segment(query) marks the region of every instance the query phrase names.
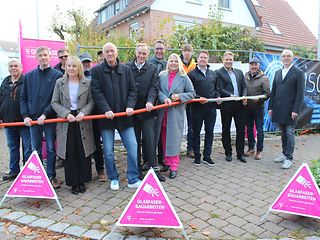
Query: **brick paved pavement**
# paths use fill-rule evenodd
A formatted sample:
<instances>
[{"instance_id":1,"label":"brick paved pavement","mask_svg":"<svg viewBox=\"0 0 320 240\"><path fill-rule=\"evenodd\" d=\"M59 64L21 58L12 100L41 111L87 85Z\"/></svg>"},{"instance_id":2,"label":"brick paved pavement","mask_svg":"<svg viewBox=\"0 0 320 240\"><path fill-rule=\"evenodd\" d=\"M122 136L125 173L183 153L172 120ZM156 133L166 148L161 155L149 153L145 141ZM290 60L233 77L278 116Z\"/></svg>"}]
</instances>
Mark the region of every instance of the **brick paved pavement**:
<instances>
[{"instance_id":1,"label":"brick paved pavement","mask_svg":"<svg viewBox=\"0 0 320 240\"><path fill-rule=\"evenodd\" d=\"M319 146L320 134L298 137L293 167L288 170L282 170L279 165L272 161L280 152L280 138L272 136L266 140L264 158L259 161L249 157L247 165L236 160L226 163L220 141L215 141L213 152L213 158L216 163L214 167L204 165L197 167L193 165L193 159L182 157L178 177L174 180L167 179L163 185L188 234L191 239L248 239L289 237L303 239L304 236L313 236L308 239L320 239L315 236L320 236L320 220L285 214L270 213L265 222L261 224L260 219L302 162L307 162L320 157L320 150ZM117 164L120 168L120 191L115 192L108 189L109 183L100 183L95 179L87 185L87 192L82 195L72 195L68 187L64 186L56 192L65 211L60 211L54 200L46 200L22 199L18 198L6 200L0 213L0 218L7 219L31 226L42 227L54 231L73 235L74 238L82 236L89 236L94 239L101 239L108 233L135 191L126 187L125 172L125 163L121 148L119 150ZM121 239L125 236L129 239L182 239L181 233L174 230L161 229L129 228L118 228L119 234L112 239ZM7 171L8 157L2 129L0 135L0 143L3 147L0 151L0 172ZM0 194L2 197L11 183L0 181ZM64 178L63 172L60 168L57 175L60 179Z\"/></svg>"}]
</instances>

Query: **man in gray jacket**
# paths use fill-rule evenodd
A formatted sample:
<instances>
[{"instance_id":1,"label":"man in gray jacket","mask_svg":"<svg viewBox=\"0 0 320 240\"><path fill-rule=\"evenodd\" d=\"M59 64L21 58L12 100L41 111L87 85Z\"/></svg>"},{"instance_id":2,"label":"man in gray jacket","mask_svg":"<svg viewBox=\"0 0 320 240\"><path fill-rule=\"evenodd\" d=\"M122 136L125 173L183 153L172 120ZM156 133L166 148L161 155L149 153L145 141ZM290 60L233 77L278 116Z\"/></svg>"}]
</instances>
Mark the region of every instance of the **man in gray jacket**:
<instances>
[{"instance_id":1,"label":"man in gray jacket","mask_svg":"<svg viewBox=\"0 0 320 240\"><path fill-rule=\"evenodd\" d=\"M270 91L269 80L267 76L260 69L260 61L256 58L252 58L249 62L249 71L245 75L245 79L247 87L247 96L264 95L267 97L263 98L254 100L248 100L246 105L247 111L247 121L246 121L248 140L248 151L244 154L246 157L250 157L254 155L256 160L260 160L262 157L263 146L264 136L263 128L264 122L264 102L268 99L270 95ZM254 130L254 125L256 126L257 132L257 146L256 155L254 149L255 145Z\"/></svg>"}]
</instances>

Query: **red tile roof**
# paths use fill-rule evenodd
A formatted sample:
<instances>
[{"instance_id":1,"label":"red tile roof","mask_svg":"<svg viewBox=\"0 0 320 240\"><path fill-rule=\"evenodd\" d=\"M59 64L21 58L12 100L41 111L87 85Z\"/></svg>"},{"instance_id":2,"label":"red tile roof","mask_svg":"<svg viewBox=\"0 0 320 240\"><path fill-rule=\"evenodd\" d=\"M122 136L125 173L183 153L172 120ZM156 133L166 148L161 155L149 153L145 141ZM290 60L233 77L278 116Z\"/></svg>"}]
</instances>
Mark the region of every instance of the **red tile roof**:
<instances>
[{"instance_id":1,"label":"red tile roof","mask_svg":"<svg viewBox=\"0 0 320 240\"><path fill-rule=\"evenodd\" d=\"M257 36L267 45L281 48L294 46L316 47L317 41L315 37L312 33L287 2L283 0L258 0L259 6L255 6L258 13L261 18L262 24L259 31L257 31ZM281 35L278 35L273 32L269 26L270 24L277 26L281 33Z\"/></svg>"}]
</instances>

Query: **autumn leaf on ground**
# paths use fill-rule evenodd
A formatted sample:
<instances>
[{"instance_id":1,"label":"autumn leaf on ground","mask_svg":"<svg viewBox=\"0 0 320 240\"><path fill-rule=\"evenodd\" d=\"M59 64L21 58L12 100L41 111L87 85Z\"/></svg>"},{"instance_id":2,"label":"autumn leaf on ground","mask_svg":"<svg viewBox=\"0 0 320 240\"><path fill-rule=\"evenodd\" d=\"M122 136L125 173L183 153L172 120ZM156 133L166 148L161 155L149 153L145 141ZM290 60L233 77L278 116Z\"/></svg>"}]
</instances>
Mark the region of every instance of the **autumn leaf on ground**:
<instances>
[{"instance_id":1,"label":"autumn leaf on ground","mask_svg":"<svg viewBox=\"0 0 320 240\"><path fill-rule=\"evenodd\" d=\"M27 226L23 227L20 231L20 233L25 234L23 235L28 235L32 234L32 229Z\"/></svg>"},{"instance_id":2,"label":"autumn leaf on ground","mask_svg":"<svg viewBox=\"0 0 320 240\"><path fill-rule=\"evenodd\" d=\"M208 231L202 231L202 234L206 236L209 236L211 233Z\"/></svg>"},{"instance_id":3,"label":"autumn leaf on ground","mask_svg":"<svg viewBox=\"0 0 320 240\"><path fill-rule=\"evenodd\" d=\"M193 229L197 229L197 226L195 224L191 223L188 225Z\"/></svg>"},{"instance_id":4,"label":"autumn leaf on ground","mask_svg":"<svg viewBox=\"0 0 320 240\"><path fill-rule=\"evenodd\" d=\"M84 240L90 240L92 238L84 236L83 239Z\"/></svg>"},{"instance_id":5,"label":"autumn leaf on ground","mask_svg":"<svg viewBox=\"0 0 320 240\"><path fill-rule=\"evenodd\" d=\"M41 204L41 202L39 201L34 201L30 202L30 204L31 206L36 208L40 208Z\"/></svg>"},{"instance_id":6,"label":"autumn leaf on ground","mask_svg":"<svg viewBox=\"0 0 320 240\"><path fill-rule=\"evenodd\" d=\"M78 207L74 212L74 214L79 215L81 211L80 207L79 209Z\"/></svg>"},{"instance_id":7,"label":"autumn leaf on ground","mask_svg":"<svg viewBox=\"0 0 320 240\"><path fill-rule=\"evenodd\" d=\"M6 222L3 226L4 228L8 228L11 224L13 222Z\"/></svg>"}]
</instances>

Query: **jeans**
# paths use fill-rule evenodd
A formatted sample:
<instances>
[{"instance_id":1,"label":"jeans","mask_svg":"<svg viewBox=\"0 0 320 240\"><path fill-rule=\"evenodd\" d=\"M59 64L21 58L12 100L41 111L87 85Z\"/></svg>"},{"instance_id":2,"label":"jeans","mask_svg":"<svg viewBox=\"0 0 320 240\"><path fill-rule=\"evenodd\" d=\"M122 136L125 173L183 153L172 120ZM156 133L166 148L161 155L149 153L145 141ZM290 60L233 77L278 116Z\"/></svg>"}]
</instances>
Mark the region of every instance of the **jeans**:
<instances>
[{"instance_id":1,"label":"jeans","mask_svg":"<svg viewBox=\"0 0 320 240\"><path fill-rule=\"evenodd\" d=\"M213 137L214 127L216 119L216 110L215 108L203 109L198 108L194 108L192 109L193 113L192 119L193 123L193 149L195 156L196 160L201 158L200 149L200 134L203 122L204 122L205 128L205 135L204 146L203 155L204 159L210 159L210 157L212 150Z\"/></svg>"},{"instance_id":2,"label":"jeans","mask_svg":"<svg viewBox=\"0 0 320 240\"><path fill-rule=\"evenodd\" d=\"M292 160L293 158L293 154L295 146L295 126L293 125L289 125L279 124L279 127L281 131L282 150L282 152L288 159Z\"/></svg>"},{"instance_id":3,"label":"jeans","mask_svg":"<svg viewBox=\"0 0 320 240\"><path fill-rule=\"evenodd\" d=\"M23 163L25 163L28 159L32 152L31 147L31 143L29 127L7 127L6 129L5 127L5 132L7 140L7 145L9 149L10 163L9 161L10 173L19 173L20 171L20 165L19 167L20 159L20 137L22 141L23 153Z\"/></svg>"},{"instance_id":4,"label":"jeans","mask_svg":"<svg viewBox=\"0 0 320 240\"><path fill-rule=\"evenodd\" d=\"M131 184L136 183L139 179L139 173L137 163L137 144L133 126L125 129L119 130L118 131L120 135L122 141L126 149L127 153L127 173L128 183ZM115 129L107 129L105 130L101 130L101 134L103 141L103 148L105 161L105 165L108 178L111 180L119 180L119 176L114 160L114 141Z\"/></svg>"},{"instance_id":5,"label":"jeans","mask_svg":"<svg viewBox=\"0 0 320 240\"><path fill-rule=\"evenodd\" d=\"M192 109L190 104L187 104L186 110L187 122L187 151L192 151L193 149L193 127L192 113Z\"/></svg>"},{"instance_id":6,"label":"jeans","mask_svg":"<svg viewBox=\"0 0 320 240\"><path fill-rule=\"evenodd\" d=\"M55 142L56 138L56 123L49 123L51 124L39 125L34 125L30 127L31 142L32 150L36 150L41 160L42 160L42 140L43 134L44 132L46 142L47 160L47 169L46 169L49 179L57 177L56 176L55 166L56 160Z\"/></svg>"},{"instance_id":7,"label":"jeans","mask_svg":"<svg viewBox=\"0 0 320 240\"><path fill-rule=\"evenodd\" d=\"M256 125L257 135L257 152L261 152L263 151L264 131L263 133L264 112L264 108L258 108L254 109L248 109L247 112L247 119L246 126L247 124L248 142L248 146L250 150L254 150L255 145L254 130L254 124Z\"/></svg>"}]
</instances>

